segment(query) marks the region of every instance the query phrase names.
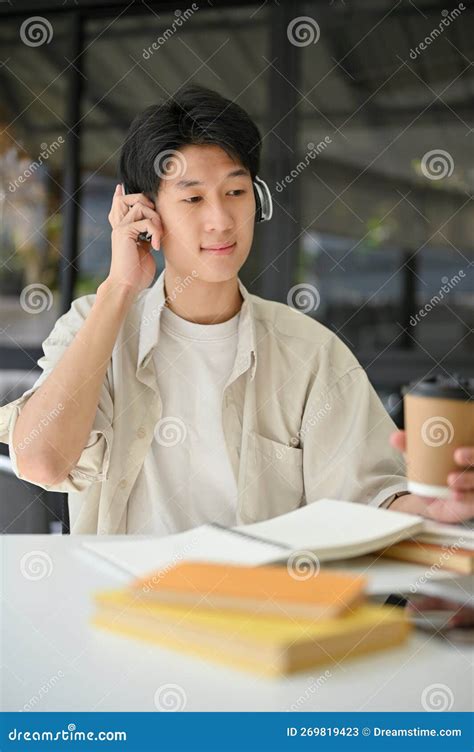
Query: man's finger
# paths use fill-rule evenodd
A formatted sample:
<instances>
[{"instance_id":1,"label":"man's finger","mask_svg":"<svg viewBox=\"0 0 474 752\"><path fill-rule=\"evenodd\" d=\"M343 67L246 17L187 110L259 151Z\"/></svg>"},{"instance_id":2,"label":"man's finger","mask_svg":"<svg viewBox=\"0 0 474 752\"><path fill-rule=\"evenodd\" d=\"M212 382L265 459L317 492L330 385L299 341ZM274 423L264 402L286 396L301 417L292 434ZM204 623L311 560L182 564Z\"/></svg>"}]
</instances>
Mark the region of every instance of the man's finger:
<instances>
[{"instance_id":1,"label":"man's finger","mask_svg":"<svg viewBox=\"0 0 474 752\"><path fill-rule=\"evenodd\" d=\"M447 499L435 499L429 504L426 510L426 516L439 522L459 524L474 517L474 494L464 494L461 500L453 498Z\"/></svg>"},{"instance_id":2,"label":"man's finger","mask_svg":"<svg viewBox=\"0 0 474 752\"><path fill-rule=\"evenodd\" d=\"M405 431L397 431L392 433L390 437L390 442L392 446L396 449L401 452L406 452L406 436Z\"/></svg>"},{"instance_id":3,"label":"man's finger","mask_svg":"<svg viewBox=\"0 0 474 752\"><path fill-rule=\"evenodd\" d=\"M454 454L454 458L457 464L464 466L474 466L474 447L461 447L457 448Z\"/></svg>"},{"instance_id":4,"label":"man's finger","mask_svg":"<svg viewBox=\"0 0 474 752\"><path fill-rule=\"evenodd\" d=\"M462 490L472 490L474 493L474 471L465 471L461 473L450 473L448 476L448 483L450 487L455 489Z\"/></svg>"}]
</instances>

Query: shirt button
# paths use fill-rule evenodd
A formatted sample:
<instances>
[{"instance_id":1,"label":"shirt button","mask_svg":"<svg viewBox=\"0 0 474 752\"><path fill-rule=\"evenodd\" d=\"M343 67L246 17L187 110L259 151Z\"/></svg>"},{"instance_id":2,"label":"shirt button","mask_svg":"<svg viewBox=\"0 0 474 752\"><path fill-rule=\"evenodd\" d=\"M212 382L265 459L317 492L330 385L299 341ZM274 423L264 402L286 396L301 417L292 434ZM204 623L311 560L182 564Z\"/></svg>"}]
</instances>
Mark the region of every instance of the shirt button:
<instances>
[{"instance_id":1,"label":"shirt button","mask_svg":"<svg viewBox=\"0 0 474 752\"><path fill-rule=\"evenodd\" d=\"M122 479L119 484L120 489L121 488L125 488L127 485L127 481L126 479Z\"/></svg>"},{"instance_id":2,"label":"shirt button","mask_svg":"<svg viewBox=\"0 0 474 752\"><path fill-rule=\"evenodd\" d=\"M146 431L144 427L142 426L137 430L136 434L138 438L144 438L146 435Z\"/></svg>"}]
</instances>

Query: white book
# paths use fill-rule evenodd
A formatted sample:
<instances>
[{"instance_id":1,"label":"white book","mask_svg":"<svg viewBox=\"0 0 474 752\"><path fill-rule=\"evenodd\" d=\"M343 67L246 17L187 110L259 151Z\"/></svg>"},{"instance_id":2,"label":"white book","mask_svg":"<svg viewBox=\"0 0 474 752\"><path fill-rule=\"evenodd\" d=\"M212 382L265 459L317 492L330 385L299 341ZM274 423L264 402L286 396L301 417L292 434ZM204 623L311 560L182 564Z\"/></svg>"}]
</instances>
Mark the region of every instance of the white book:
<instances>
[{"instance_id":1,"label":"white book","mask_svg":"<svg viewBox=\"0 0 474 752\"><path fill-rule=\"evenodd\" d=\"M359 556L373 552L420 533L426 521L421 517L350 502L322 499L280 516L261 522L229 528L208 524L174 535L163 537L137 537L82 542L83 548L107 561L125 573L135 576L143 576L152 571L171 566L183 560L207 561L254 566L284 562L292 552L312 552L321 562Z\"/></svg>"},{"instance_id":2,"label":"white book","mask_svg":"<svg viewBox=\"0 0 474 752\"><path fill-rule=\"evenodd\" d=\"M426 520L421 534L417 535L417 540L428 543L432 543L440 545L451 546L455 544L460 548L474 551L474 520L468 520L459 525L447 524L443 524L428 520Z\"/></svg>"}]
</instances>

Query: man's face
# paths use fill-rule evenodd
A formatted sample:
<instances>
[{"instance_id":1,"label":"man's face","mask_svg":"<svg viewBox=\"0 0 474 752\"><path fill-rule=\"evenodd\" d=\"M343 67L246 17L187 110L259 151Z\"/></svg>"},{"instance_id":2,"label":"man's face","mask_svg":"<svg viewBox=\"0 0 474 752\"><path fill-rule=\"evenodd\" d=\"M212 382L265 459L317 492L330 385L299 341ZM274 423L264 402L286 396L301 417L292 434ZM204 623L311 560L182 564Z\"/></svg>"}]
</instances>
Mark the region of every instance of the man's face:
<instances>
[{"instance_id":1,"label":"man's face","mask_svg":"<svg viewBox=\"0 0 474 752\"><path fill-rule=\"evenodd\" d=\"M156 207L163 225L162 248L167 266L178 276L184 278L194 270L197 278L210 282L222 282L235 277L247 258L252 244L255 218L255 202L251 177L247 170L239 163L232 160L223 149L214 145L185 145L171 159L169 172L161 181L156 203ZM233 244L228 253L212 252L211 247L226 246Z\"/></svg>"}]
</instances>

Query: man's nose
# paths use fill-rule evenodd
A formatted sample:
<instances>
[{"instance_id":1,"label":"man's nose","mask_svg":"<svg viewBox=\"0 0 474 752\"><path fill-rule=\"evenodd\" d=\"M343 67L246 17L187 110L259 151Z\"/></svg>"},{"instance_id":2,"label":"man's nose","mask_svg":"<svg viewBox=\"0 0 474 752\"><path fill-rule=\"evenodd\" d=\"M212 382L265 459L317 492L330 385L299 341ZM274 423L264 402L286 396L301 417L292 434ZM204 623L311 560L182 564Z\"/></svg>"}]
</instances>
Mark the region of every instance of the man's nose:
<instances>
[{"instance_id":1,"label":"man's nose","mask_svg":"<svg viewBox=\"0 0 474 752\"><path fill-rule=\"evenodd\" d=\"M219 199L206 201L205 231L210 232L214 231L223 232L230 230L234 224L233 218L229 210L225 205L223 201Z\"/></svg>"}]
</instances>

